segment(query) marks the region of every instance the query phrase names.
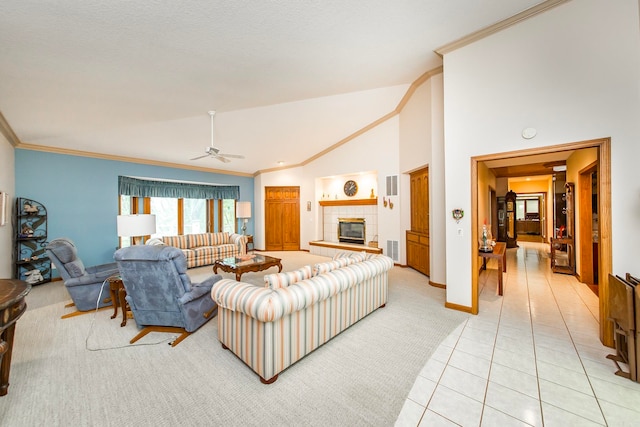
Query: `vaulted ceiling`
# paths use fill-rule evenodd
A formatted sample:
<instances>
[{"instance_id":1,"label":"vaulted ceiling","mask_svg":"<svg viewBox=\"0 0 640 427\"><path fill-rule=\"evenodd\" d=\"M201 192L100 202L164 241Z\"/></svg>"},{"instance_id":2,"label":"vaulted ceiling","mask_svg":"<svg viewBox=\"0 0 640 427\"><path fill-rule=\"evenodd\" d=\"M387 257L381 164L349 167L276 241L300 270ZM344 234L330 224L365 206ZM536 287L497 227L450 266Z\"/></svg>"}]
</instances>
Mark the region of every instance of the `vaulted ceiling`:
<instances>
[{"instance_id":1,"label":"vaulted ceiling","mask_svg":"<svg viewBox=\"0 0 640 427\"><path fill-rule=\"evenodd\" d=\"M4 133L15 132L15 143L145 159L245 173L276 167L278 160L290 165L301 163L393 110L413 80L443 64L434 50L545 2L537 0L440 0L300 1L200 0L185 2L163 1L45 0L7 0L0 2L0 111L5 118ZM193 161L211 142L208 110L216 110L215 145L223 151L245 155L226 164L209 158Z\"/></svg>"}]
</instances>

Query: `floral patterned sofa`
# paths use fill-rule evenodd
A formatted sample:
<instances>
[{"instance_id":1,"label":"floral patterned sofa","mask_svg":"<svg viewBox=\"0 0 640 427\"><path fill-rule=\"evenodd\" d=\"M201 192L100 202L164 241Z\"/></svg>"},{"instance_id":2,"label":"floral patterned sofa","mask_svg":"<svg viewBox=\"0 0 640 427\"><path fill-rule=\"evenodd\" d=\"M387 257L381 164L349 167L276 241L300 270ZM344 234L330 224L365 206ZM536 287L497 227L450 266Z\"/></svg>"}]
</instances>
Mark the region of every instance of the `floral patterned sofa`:
<instances>
[{"instance_id":1,"label":"floral patterned sofa","mask_svg":"<svg viewBox=\"0 0 640 427\"><path fill-rule=\"evenodd\" d=\"M165 236L161 238L162 243L166 245L176 247L182 250L187 260L187 267L190 268L213 264L216 259L236 256L246 254L247 237L245 235L225 232L192 234L173 236ZM157 241L147 242L154 245Z\"/></svg>"},{"instance_id":2,"label":"floral patterned sofa","mask_svg":"<svg viewBox=\"0 0 640 427\"><path fill-rule=\"evenodd\" d=\"M330 261L309 266L290 272L265 275L265 287L228 279L219 280L213 287L211 293L213 299L218 305L218 338L224 347L230 350L258 374L262 382L268 384L276 380L279 373L386 303L388 292L388 272L393 266L393 260L387 256L352 252L338 254Z\"/></svg>"}]
</instances>

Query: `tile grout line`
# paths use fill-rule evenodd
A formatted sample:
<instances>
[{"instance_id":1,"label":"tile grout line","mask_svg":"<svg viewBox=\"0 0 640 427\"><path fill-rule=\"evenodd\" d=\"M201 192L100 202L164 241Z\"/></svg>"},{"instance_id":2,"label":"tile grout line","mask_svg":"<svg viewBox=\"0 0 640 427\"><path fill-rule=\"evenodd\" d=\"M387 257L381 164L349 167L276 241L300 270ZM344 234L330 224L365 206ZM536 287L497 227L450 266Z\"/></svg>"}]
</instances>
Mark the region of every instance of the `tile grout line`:
<instances>
[{"instance_id":1,"label":"tile grout line","mask_svg":"<svg viewBox=\"0 0 640 427\"><path fill-rule=\"evenodd\" d=\"M568 324L566 323L565 316L561 308L551 283L551 280L547 279L548 285L552 295L553 300L557 307L565 327L568 333L573 347L579 359L585 376L593 393L593 396L598 406L601 416L605 423L605 426L608 425L605 415L590 378L584 365L582 358L574 341L573 336ZM592 422L594 421L566 409L560 408L564 411L568 412ZM578 294L575 290L574 286L568 283L567 283L576 294ZM581 297L580 300L586 307ZM538 378L538 384L540 381L539 376ZM542 399L540 399L541 404L542 406ZM536 363L536 370L537 368L537 361ZM579 393L581 392L574 390Z\"/></svg>"}]
</instances>

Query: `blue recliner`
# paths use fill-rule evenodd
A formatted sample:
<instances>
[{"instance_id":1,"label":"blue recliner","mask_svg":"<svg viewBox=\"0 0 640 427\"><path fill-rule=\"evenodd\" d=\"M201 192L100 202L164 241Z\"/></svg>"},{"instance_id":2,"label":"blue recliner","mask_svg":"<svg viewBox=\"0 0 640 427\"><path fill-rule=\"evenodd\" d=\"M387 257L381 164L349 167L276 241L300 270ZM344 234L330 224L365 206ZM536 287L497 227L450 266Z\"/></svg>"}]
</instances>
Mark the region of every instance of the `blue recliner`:
<instances>
[{"instance_id":1,"label":"blue recliner","mask_svg":"<svg viewBox=\"0 0 640 427\"><path fill-rule=\"evenodd\" d=\"M50 259L57 269L78 311L64 315L62 318L71 317L82 313L111 305L109 286L103 283L107 278L119 274L116 262L86 268L78 256L75 244L69 238L59 238L51 241L46 247L46 251ZM98 300L102 288L102 294L99 302Z\"/></svg>"},{"instance_id":2,"label":"blue recliner","mask_svg":"<svg viewBox=\"0 0 640 427\"><path fill-rule=\"evenodd\" d=\"M160 245L138 245L120 249L114 254L127 295L126 299L130 307L137 325L143 330L129 342L133 343L152 331L169 332L177 332L181 334L172 344L173 347L217 314L217 307L211 296L211 289L214 283L223 278L219 275L214 275L197 284L192 284L187 272L187 261L182 251L175 247Z\"/></svg>"}]
</instances>

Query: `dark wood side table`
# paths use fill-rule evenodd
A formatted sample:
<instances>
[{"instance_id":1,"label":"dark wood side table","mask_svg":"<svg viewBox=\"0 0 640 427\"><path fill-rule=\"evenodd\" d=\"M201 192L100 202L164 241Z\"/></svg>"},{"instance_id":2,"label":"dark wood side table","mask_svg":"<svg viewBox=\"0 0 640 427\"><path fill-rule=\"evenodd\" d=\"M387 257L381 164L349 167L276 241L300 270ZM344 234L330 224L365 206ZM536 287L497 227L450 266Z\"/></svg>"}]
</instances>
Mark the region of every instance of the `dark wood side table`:
<instances>
[{"instance_id":1,"label":"dark wood side table","mask_svg":"<svg viewBox=\"0 0 640 427\"><path fill-rule=\"evenodd\" d=\"M254 249L254 240L253 235L246 235L247 239L246 246L246 253L248 254L250 250L249 247L250 244L251 248L252 252Z\"/></svg>"},{"instance_id":2,"label":"dark wood side table","mask_svg":"<svg viewBox=\"0 0 640 427\"><path fill-rule=\"evenodd\" d=\"M113 276L108 278L108 282L110 287L110 292L112 303L114 308L114 312L110 319L114 319L117 315L118 307L120 307L122 311L122 321L120 326L122 327L126 326L128 313L127 315L126 289L125 291L123 282L120 276Z\"/></svg>"},{"instance_id":3,"label":"dark wood side table","mask_svg":"<svg viewBox=\"0 0 640 427\"><path fill-rule=\"evenodd\" d=\"M0 396L5 396L8 392L10 367L11 361L13 342L16 322L26 310L26 303L25 298L31 289L31 285L23 281L14 279L0 279Z\"/></svg>"}]
</instances>

